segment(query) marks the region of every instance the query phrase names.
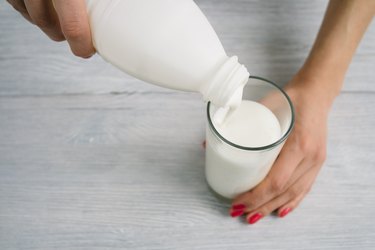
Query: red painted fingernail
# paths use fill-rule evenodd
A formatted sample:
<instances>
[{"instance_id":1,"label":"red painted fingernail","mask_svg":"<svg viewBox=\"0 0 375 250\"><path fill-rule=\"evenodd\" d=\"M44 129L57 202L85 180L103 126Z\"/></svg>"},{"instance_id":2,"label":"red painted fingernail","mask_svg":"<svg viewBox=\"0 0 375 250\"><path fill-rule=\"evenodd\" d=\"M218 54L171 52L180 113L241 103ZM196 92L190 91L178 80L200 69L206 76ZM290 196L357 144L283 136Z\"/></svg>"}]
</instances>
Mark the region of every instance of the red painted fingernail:
<instances>
[{"instance_id":1,"label":"red painted fingernail","mask_svg":"<svg viewBox=\"0 0 375 250\"><path fill-rule=\"evenodd\" d=\"M291 210L291 208L286 208L284 209L280 212L279 217L281 217L281 218L286 216Z\"/></svg>"},{"instance_id":2,"label":"red painted fingernail","mask_svg":"<svg viewBox=\"0 0 375 250\"><path fill-rule=\"evenodd\" d=\"M232 209L235 210L243 210L247 207L243 204L234 204L236 205L232 205Z\"/></svg>"},{"instance_id":3,"label":"red painted fingernail","mask_svg":"<svg viewBox=\"0 0 375 250\"><path fill-rule=\"evenodd\" d=\"M244 214L244 210L235 210L230 213L231 217L236 217L240 216Z\"/></svg>"},{"instance_id":4,"label":"red painted fingernail","mask_svg":"<svg viewBox=\"0 0 375 250\"><path fill-rule=\"evenodd\" d=\"M248 223L250 224L254 224L255 223L263 217L263 215L261 213L257 213L253 215L248 219Z\"/></svg>"},{"instance_id":5,"label":"red painted fingernail","mask_svg":"<svg viewBox=\"0 0 375 250\"><path fill-rule=\"evenodd\" d=\"M206 147L206 141L203 141L202 146L205 150Z\"/></svg>"}]
</instances>

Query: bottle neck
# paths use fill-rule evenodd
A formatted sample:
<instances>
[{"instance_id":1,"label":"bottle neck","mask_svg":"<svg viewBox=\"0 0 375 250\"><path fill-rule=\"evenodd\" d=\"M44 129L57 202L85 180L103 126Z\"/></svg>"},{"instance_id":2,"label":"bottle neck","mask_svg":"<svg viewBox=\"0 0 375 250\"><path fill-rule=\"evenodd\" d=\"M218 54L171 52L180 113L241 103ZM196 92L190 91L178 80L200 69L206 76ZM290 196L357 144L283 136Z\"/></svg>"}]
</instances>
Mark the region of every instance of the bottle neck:
<instances>
[{"instance_id":1,"label":"bottle neck","mask_svg":"<svg viewBox=\"0 0 375 250\"><path fill-rule=\"evenodd\" d=\"M243 65L238 62L237 55L229 58L221 65L219 69L215 74L210 81L209 81L202 87L201 92L203 95L205 101L211 101L215 106L222 107L238 107L242 99L242 94L243 88L247 82L249 77L249 74L247 70Z\"/></svg>"}]
</instances>

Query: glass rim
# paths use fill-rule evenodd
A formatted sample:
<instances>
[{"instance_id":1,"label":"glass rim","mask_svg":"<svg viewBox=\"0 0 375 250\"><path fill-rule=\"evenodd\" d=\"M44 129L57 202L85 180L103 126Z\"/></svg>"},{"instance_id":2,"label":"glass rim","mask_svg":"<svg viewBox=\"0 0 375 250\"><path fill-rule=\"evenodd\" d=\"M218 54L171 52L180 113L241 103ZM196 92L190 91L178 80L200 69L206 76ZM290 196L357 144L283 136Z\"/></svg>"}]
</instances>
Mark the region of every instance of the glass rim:
<instances>
[{"instance_id":1,"label":"glass rim","mask_svg":"<svg viewBox=\"0 0 375 250\"><path fill-rule=\"evenodd\" d=\"M291 112L291 121L289 126L286 132L275 142L264 146L258 147L247 147L236 144L230 141L225 138L218 132L213 123L211 119L210 112L210 110L211 102L208 102L207 107L207 117L210 129L223 141L229 145L242 150L253 151L261 151L273 148L284 142L289 135L292 130L294 126L295 120L295 112L293 104L286 92L283 89L273 82L264 78L256 76L249 76L249 79L255 79L263 81L268 83L277 88L282 94L286 99L289 105Z\"/></svg>"}]
</instances>

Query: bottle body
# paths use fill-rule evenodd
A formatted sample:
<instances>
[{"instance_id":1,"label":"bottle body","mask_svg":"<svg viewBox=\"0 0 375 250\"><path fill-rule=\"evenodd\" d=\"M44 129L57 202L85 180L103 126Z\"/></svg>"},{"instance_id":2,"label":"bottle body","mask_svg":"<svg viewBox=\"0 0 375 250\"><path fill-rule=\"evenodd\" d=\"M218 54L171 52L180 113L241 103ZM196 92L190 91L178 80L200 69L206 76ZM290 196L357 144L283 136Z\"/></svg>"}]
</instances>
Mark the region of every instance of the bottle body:
<instances>
[{"instance_id":1,"label":"bottle body","mask_svg":"<svg viewBox=\"0 0 375 250\"><path fill-rule=\"evenodd\" d=\"M103 58L129 74L141 80L168 88L189 91L201 92L206 100L210 100L220 106L224 106L230 99L229 95L233 94L240 86L245 84L248 77L247 70L239 64L236 57L228 58L218 37L206 18L195 3L191 0L86 0L87 4L94 45L98 52Z\"/></svg>"}]
</instances>

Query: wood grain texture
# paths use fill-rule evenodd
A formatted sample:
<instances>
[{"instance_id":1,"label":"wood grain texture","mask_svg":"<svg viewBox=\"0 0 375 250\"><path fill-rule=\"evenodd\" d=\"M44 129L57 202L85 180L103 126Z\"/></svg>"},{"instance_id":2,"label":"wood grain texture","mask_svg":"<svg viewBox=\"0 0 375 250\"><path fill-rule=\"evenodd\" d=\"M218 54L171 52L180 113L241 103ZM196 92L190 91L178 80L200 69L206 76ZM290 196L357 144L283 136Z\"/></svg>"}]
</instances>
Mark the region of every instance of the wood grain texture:
<instances>
[{"instance_id":1,"label":"wood grain texture","mask_svg":"<svg viewBox=\"0 0 375 250\"><path fill-rule=\"evenodd\" d=\"M36 28L27 23L2 0L0 7L0 250L17 249L140 249L220 249L375 249L375 222L372 211L375 204L374 160L375 94L374 80L375 26L371 26L360 47L349 72L343 92L335 104L329 122L328 159L312 191L299 207L284 219L269 216L253 226L227 216L228 205L218 200L209 192L204 179L204 150L200 147L204 136L205 108L198 95L168 90L146 84L132 78L110 66L97 56L85 61L70 55L67 44L51 42ZM286 82L298 68L307 54L323 15L326 1L289 1L201 0L197 2L213 24L229 54L237 54L254 74L262 75L281 83Z\"/></svg>"}]
</instances>

